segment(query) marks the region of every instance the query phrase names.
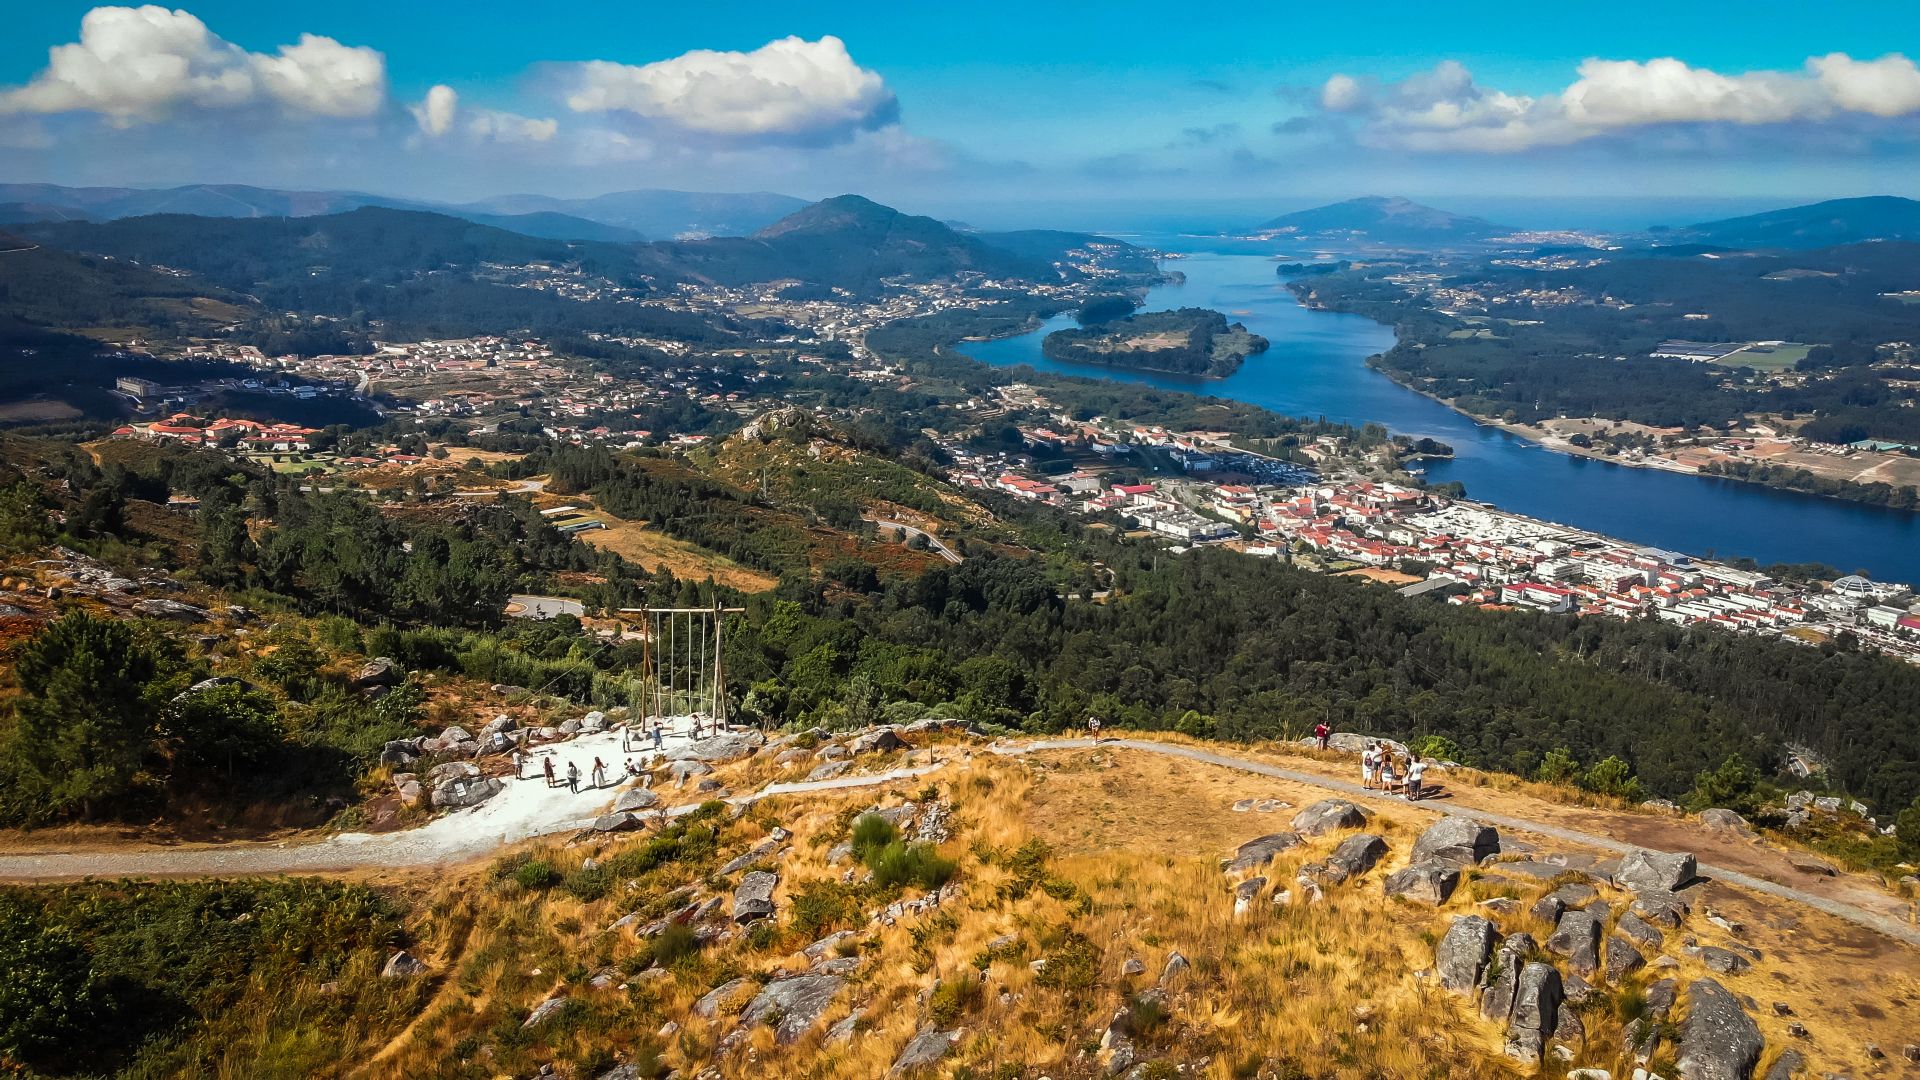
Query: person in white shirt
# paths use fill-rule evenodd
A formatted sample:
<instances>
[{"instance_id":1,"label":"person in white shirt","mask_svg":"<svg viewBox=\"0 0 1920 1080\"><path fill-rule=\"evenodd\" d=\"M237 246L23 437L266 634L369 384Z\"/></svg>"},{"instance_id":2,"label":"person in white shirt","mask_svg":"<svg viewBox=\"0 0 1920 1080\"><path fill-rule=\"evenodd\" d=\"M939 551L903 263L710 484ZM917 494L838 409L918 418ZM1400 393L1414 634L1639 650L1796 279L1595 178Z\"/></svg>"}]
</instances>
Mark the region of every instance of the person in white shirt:
<instances>
[{"instance_id":1,"label":"person in white shirt","mask_svg":"<svg viewBox=\"0 0 1920 1080\"><path fill-rule=\"evenodd\" d=\"M1374 744L1369 743L1363 751L1361 759L1363 778L1363 787L1372 789L1377 755L1377 751Z\"/></svg>"},{"instance_id":2,"label":"person in white shirt","mask_svg":"<svg viewBox=\"0 0 1920 1080\"><path fill-rule=\"evenodd\" d=\"M1420 758L1414 757L1409 766L1407 774L1407 791L1406 796L1409 801L1419 801L1422 797L1422 792L1424 771L1426 766Z\"/></svg>"}]
</instances>

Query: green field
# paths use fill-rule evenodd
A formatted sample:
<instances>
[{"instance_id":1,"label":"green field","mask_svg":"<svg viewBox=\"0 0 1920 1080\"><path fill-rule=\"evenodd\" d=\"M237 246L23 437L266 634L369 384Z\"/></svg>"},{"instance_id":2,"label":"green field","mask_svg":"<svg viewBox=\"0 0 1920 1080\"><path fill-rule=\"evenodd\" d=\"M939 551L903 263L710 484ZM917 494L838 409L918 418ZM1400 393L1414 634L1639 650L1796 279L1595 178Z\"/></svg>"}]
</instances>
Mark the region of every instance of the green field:
<instances>
[{"instance_id":1,"label":"green field","mask_svg":"<svg viewBox=\"0 0 1920 1080\"><path fill-rule=\"evenodd\" d=\"M1770 372L1790 370L1809 353L1811 346L1800 343L1785 343L1775 346L1753 346L1722 358L1714 362L1723 366L1736 368L1743 367Z\"/></svg>"}]
</instances>

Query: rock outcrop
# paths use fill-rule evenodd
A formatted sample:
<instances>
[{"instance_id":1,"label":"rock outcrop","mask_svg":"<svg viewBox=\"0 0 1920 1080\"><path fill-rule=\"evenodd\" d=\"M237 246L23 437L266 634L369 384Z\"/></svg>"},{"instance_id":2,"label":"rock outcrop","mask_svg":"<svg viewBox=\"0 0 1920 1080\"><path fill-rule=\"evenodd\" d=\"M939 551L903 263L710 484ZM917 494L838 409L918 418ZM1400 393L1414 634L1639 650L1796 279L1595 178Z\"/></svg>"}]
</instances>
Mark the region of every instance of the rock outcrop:
<instances>
[{"instance_id":1,"label":"rock outcrop","mask_svg":"<svg viewBox=\"0 0 1920 1080\"><path fill-rule=\"evenodd\" d=\"M840 975L809 973L774 980L766 984L743 1010L740 1019L743 1026L766 1023L773 1027L778 1045L791 1045L805 1035L821 1017L846 983Z\"/></svg>"},{"instance_id":2,"label":"rock outcrop","mask_svg":"<svg viewBox=\"0 0 1920 1080\"><path fill-rule=\"evenodd\" d=\"M1479 986L1492 956L1497 934L1492 922L1479 916L1464 915L1455 917L1436 948L1434 971L1439 985L1448 990L1469 995Z\"/></svg>"},{"instance_id":3,"label":"rock outcrop","mask_svg":"<svg viewBox=\"0 0 1920 1080\"><path fill-rule=\"evenodd\" d=\"M1295 815L1291 823L1294 831L1307 836L1318 836L1342 829L1365 827L1367 814L1357 805L1347 800L1327 799L1312 804Z\"/></svg>"},{"instance_id":4,"label":"rock outcrop","mask_svg":"<svg viewBox=\"0 0 1920 1080\"><path fill-rule=\"evenodd\" d=\"M1278 832L1250 840L1240 845L1231 858L1223 861L1222 870L1229 875L1264 869L1277 855L1303 843L1302 836L1293 832Z\"/></svg>"},{"instance_id":5,"label":"rock outcrop","mask_svg":"<svg viewBox=\"0 0 1920 1080\"><path fill-rule=\"evenodd\" d=\"M765 871L753 871L744 876L735 891L732 919L735 923L742 924L773 916L776 911L772 895L779 882L778 875Z\"/></svg>"},{"instance_id":6,"label":"rock outcrop","mask_svg":"<svg viewBox=\"0 0 1920 1080\"><path fill-rule=\"evenodd\" d=\"M1587 911L1575 910L1564 913L1554 933L1545 942L1546 951L1567 959L1569 969L1583 976L1591 976L1599 970L1599 948L1603 927L1600 921Z\"/></svg>"},{"instance_id":7,"label":"rock outcrop","mask_svg":"<svg viewBox=\"0 0 1920 1080\"><path fill-rule=\"evenodd\" d=\"M1691 882L1697 875L1697 866L1692 853L1670 853L1636 849L1624 857L1614 879L1623 887L1638 892L1651 889L1672 892Z\"/></svg>"},{"instance_id":8,"label":"rock outcrop","mask_svg":"<svg viewBox=\"0 0 1920 1080\"><path fill-rule=\"evenodd\" d=\"M1388 896L1399 896L1409 900L1436 905L1444 903L1458 886L1460 878L1459 869L1449 864L1434 862L1426 862L1408 866L1390 875L1383 885Z\"/></svg>"},{"instance_id":9,"label":"rock outcrop","mask_svg":"<svg viewBox=\"0 0 1920 1080\"><path fill-rule=\"evenodd\" d=\"M1346 838L1325 860L1324 878L1331 884L1339 884L1366 873L1385 855L1388 849L1384 838L1371 834L1360 834Z\"/></svg>"},{"instance_id":10,"label":"rock outcrop","mask_svg":"<svg viewBox=\"0 0 1920 1080\"><path fill-rule=\"evenodd\" d=\"M1683 1080L1750 1080L1764 1046L1764 1041L1757 1026L1733 994L1711 978L1694 981L1688 988L1688 1011L1681 1028L1678 1068Z\"/></svg>"},{"instance_id":11,"label":"rock outcrop","mask_svg":"<svg viewBox=\"0 0 1920 1080\"><path fill-rule=\"evenodd\" d=\"M1546 1041L1558 1029L1563 992L1559 972L1549 964L1530 961L1521 970L1517 980L1514 1004L1508 1028L1505 1053L1515 1060L1530 1064L1540 1061Z\"/></svg>"},{"instance_id":12,"label":"rock outcrop","mask_svg":"<svg viewBox=\"0 0 1920 1080\"><path fill-rule=\"evenodd\" d=\"M1411 862L1439 861L1460 866L1475 866L1500 852L1499 834L1493 827L1466 817L1449 814L1424 831L1416 842L1411 855Z\"/></svg>"}]
</instances>

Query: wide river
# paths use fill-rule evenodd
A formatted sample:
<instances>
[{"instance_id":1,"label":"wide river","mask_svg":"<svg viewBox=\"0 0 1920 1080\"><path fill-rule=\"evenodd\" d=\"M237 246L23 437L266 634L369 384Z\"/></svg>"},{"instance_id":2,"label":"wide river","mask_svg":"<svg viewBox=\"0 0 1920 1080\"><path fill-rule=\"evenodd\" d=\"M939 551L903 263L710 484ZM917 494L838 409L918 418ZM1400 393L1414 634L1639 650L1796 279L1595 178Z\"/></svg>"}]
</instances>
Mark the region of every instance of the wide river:
<instances>
[{"instance_id":1,"label":"wide river","mask_svg":"<svg viewBox=\"0 0 1920 1080\"><path fill-rule=\"evenodd\" d=\"M1208 380L1052 361L1040 354L1044 334L1072 324L1071 315L1058 316L1029 334L963 346L968 356L999 365L1027 364L1045 371L1108 378L1236 399L1292 416L1321 417L1356 425L1377 421L1398 434L1432 437L1455 447L1455 459L1426 463L1429 480L1463 482L1469 497L1523 514L1699 556L1750 557L1762 562L1824 562L1845 571L1866 570L1876 579L1920 582L1920 513L1880 509L1729 480L1631 467L1555 452L1470 418L1400 386L1364 362L1393 345L1392 329L1358 316L1303 309L1276 276L1274 262L1263 256L1196 253L1169 264L1187 275L1185 284L1156 287L1148 295L1147 310L1195 306L1217 309L1269 339L1273 346L1224 380Z\"/></svg>"}]
</instances>

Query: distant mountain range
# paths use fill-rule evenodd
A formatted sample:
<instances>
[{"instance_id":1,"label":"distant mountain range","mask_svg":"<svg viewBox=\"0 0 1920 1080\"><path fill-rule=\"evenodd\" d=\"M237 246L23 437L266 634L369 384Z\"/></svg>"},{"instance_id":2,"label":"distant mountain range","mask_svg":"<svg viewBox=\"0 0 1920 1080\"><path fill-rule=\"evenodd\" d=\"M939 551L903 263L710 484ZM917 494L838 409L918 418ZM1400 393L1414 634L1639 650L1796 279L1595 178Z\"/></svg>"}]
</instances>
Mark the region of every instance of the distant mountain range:
<instances>
[{"instance_id":1,"label":"distant mountain range","mask_svg":"<svg viewBox=\"0 0 1920 1080\"><path fill-rule=\"evenodd\" d=\"M532 195L510 195L464 204L449 204L345 191L290 191L238 185L194 185L165 189L113 187L69 187L47 184L0 184L0 226L50 221L109 221L158 213L231 218L324 216L369 207L437 212L539 238L619 242L699 236L748 235L807 205L803 199L771 193L695 193L652 189L618 192L581 200Z\"/></svg>"},{"instance_id":2,"label":"distant mountain range","mask_svg":"<svg viewBox=\"0 0 1920 1080\"><path fill-rule=\"evenodd\" d=\"M1920 201L1894 196L1875 196L1832 200L1688 226L1682 229L1654 230L1665 242L1697 243L1724 247L1808 249L1871 241L1920 241Z\"/></svg>"},{"instance_id":3,"label":"distant mountain range","mask_svg":"<svg viewBox=\"0 0 1920 1080\"><path fill-rule=\"evenodd\" d=\"M1372 243L1427 245L1454 243L1476 243L1509 233L1512 229L1475 217L1458 215L1398 197L1366 196L1277 217L1258 226L1260 233L1283 234L1304 238L1315 237L1365 240Z\"/></svg>"}]
</instances>

